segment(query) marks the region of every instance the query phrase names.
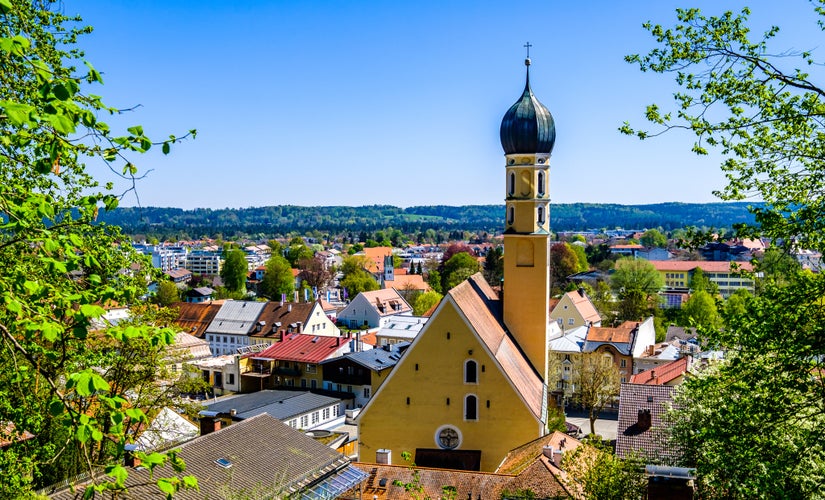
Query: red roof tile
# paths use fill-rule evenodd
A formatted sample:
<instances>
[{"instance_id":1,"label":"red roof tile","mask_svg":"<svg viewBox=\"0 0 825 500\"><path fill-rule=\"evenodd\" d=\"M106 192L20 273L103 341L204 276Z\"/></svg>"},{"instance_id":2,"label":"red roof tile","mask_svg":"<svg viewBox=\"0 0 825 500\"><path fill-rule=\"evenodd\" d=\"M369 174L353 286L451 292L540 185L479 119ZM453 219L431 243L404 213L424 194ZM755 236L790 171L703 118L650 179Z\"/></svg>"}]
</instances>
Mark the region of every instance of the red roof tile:
<instances>
[{"instance_id":1,"label":"red roof tile","mask_svg":"<svg viewBox=\"0 0 825 500\"><path fill-rule=\"evenodd\" d=\"M671 362L639 373L631 377L630 384L653 385L664 385L685 374L689 367L689 362L690 358L687 356Z\"/></svg>"},{"instance_id":2,"label":"red roof tile","mask_svg":"<svg viewBox=\"0 0 825 500\"><path fill-rule=\"evenodd\" d=\"M260 353L251 353L244 356L250 358L259 359L280 360L309 363L319 363L327 359L340 355L342 350L348 350L346 340L340 337L327 337L304 334L291 334L285 336L283 341L274 344Z\"/></svg>"},{"instance_id":3,"label":"red roof tile","mask_svg":"<svg viewBox=\"0 0 825 500\"><path fill-rule=\"evenodd\" d=\"M665 260L663 261L648 261L659 271L691 271L699 267L704 272L726 273L731 271L731 262L721 261L685 261ZM735 262L740 271L753 271L753 266L748 262Z\"/></svg>"}]
</instances>

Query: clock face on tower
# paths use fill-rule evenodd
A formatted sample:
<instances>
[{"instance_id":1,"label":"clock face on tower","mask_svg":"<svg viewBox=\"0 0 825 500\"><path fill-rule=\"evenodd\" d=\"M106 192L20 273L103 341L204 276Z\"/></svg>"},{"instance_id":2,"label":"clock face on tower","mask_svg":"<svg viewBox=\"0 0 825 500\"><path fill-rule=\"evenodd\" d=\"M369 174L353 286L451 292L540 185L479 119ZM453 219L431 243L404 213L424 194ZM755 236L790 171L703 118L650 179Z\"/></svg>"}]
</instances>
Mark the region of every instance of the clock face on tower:
<instances>
[{"instance_id":1,"label":"clock face on tower","mask_svg":"<svg viewBox=\"0 0 825 500\"><path fill-rule=\"evenodd\" d=\"M438 441L438 445L443 449L455 449L460 443L460 439L459 434L457 430L451 427L445 427L441 429L437 436Z\"/></svg>"}]
</instances>

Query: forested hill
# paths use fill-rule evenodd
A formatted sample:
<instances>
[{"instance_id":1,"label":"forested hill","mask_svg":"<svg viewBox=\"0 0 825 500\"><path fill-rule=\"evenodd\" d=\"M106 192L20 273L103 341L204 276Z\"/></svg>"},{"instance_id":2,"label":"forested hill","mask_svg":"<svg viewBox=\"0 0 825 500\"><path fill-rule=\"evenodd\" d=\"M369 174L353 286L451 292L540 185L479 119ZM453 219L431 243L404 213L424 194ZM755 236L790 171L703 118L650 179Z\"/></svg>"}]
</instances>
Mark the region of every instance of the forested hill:
<instances>
[{"instance_id":1,"label":"forested hill","mask_svg":"<svg viewBox=\"0 0 825 500\"><path fill-rule=\"evenodd\" d=\"M285 234L293 231L304 232L314 230L329 232L373 230L391 227L408 233L432 228L437 229L499 232L503 225L504 205L439 206L418 206L404 209L392 206L380 205L354 207L342 206L327 206L309 207L285 205L236 209L203 209L185 210L176 208L132 207L118 208L111 212L101 213L101 221L122 226L127 233L144 233L167 234L178 232L197 237L202 235L246 233ZM688 226L727 228L738 222L752 222L753 218L747 210L748 203L709 203L705 204L669 203L646 205L631 205L575 203L571 204L552 204L551 209L551 224L554 231L614 228L649 228L660 227L666 230Z\"/></svg>"}]
</instances>

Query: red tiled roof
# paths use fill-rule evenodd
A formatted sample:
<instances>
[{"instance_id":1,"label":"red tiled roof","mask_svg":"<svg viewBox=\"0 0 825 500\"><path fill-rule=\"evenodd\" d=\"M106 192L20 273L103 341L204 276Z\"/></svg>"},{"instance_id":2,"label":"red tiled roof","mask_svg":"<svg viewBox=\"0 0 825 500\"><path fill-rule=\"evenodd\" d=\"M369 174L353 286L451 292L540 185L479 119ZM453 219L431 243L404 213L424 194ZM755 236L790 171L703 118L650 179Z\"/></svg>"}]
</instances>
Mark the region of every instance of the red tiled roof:
<instances>
[{"instance_id":1,"label":"red tiled roof","mask_svg":"<svg viewBox=\"0 0 825 500\"><path fill-rule=\"evenodd\" d=\"M395 289L389 288L371 291L360 292L364 299L378 312L380 316L387 316L399 314L412 311L412 308Z\"/></svg>"},{"instance_id":2,"label":"red tiled roof","mask_svg":"<svg viewBox=\"0 0 825 500\"><path fill-rule=\"evenodd\" d=\"M659 271L690 271L699 268L704 272L724 273L731 272L731 262L721 261L685 261L665 260L663 261L648 261ZM735 262L740 271L753 271L753 266L748 262Z\"/></svg>"},{"instance_id":3,"label":"red tiled roof","mask_svg":"<svg viewBox=\"0 0 825 500\"><path fill-rule=\"evenodd\" d=\"M346 346L346 340L339 337L326 337L307 334L291 334L285 336L283 341L278 342L261 352L248 354L244 356L259 359L282 360L309 363L317 363L338 355L341 348Z\"/></svg>"},{"instance_id":4,"label":"red tiled roof","mask_svg":"<svg viewBox=\"0 0 825 500\"><path fill-rule=\"evenodd\" d=\"M410 275L406 274L400 275L396 273L393 280L385 280L385 288L394 288L397 290L403 291L409 289L424 291L428 291L432 289L424 280L421 275Z\"/></svg>"},{"instance_id":5,"label":"red tiled roof","mask_svg":"<svg viewBox=\"0 0 825 500\"><path fill-rule=\"evenodd\" d=\"M250 333L254 337L272 337L277 336L279 330L288 330L289 325L299 322L306 324L308 320L312 310L316 302L292 303L268 302L259 316L258 321L266 322L261 331ZM282 324L276 327L276 323Z\"/></svg>"},{"instance_id":6,"label":"red tiled roof","mask_svg":"<svg viewBox=\"0 0 825 500\"><path fill-rule=\"evenodd\" d=\"M666 434L665 424L662 419L672 403L674 386L629 384L623 383L620 390L620 398L619 417L617 431L616 455L620 458L625 458L632 454L641 454L643 458L655 458L662 460L675 457L677 452L668 446L665 438ZM641 411L649 411L650 417L650 427L640 426L638 422Z\"/></svg>"},{"instance_id":7,"label":"red tiled roof","mask_svg":"<svg viewBox=\"0 0 825 500\"><path fill-rule=\"evenodd\" d=\"M608 248L613 249L634 249L641 250L645 248L643 245L637 244L618 244L616 245L612 245Z\"/></svg>"},{"instance_id":8,"label":"red tiled roof","mask_svg":"<svg viewBox=\"0 0 825 500\"><path fill-rule=\"evenodd\" d=\"M601 317L590 300L586 295L577 291L571 291L566 294L571 300L574 306L582 316L585 322L597 323L601 321Z\"/></svg>"},{"instance_id":9,"label":"red tiled roof","mask_svg":"<svg viewBox=\"0 0 825 500\"><path fill-rule=\"evenodd\" d=\"M664 385L685 374L689 367L689 358L687 356L671 362L639 373L631 377L630 384L653 385Z\"/></svg>"},{"instance_id":10,"label":"red tiled roof","mask_svg":"<svg viewBox=\"0 0 825 500\"><path fill-rule=\"evenodd\" d=\"M624 328L621 326L616 328L608 327L591 327L588 331L585 341L598 342L623 343L630 343L632 340L632 328Z\"/></svg>"}]
</instances>

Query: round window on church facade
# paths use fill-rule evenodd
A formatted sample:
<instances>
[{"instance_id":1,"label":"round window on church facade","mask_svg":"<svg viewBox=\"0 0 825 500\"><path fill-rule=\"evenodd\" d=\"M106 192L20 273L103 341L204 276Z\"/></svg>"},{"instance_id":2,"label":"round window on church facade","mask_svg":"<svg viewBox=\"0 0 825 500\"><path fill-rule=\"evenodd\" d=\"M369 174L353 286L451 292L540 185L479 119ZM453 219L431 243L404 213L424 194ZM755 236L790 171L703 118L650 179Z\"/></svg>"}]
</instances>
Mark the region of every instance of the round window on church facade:
<instances>
[{"instance_id":1,"label":"round window on church facade","mask_svg":"<svg viewBox=\"0 0 825 500\"><path fill-rule=\"evenodd\" d=\"M451 450L459 447L461 443L462 439L460 431L452 425L446 425L438 428L435 434L435 443L440 449Z\"/></svg>"}]
</instances>

